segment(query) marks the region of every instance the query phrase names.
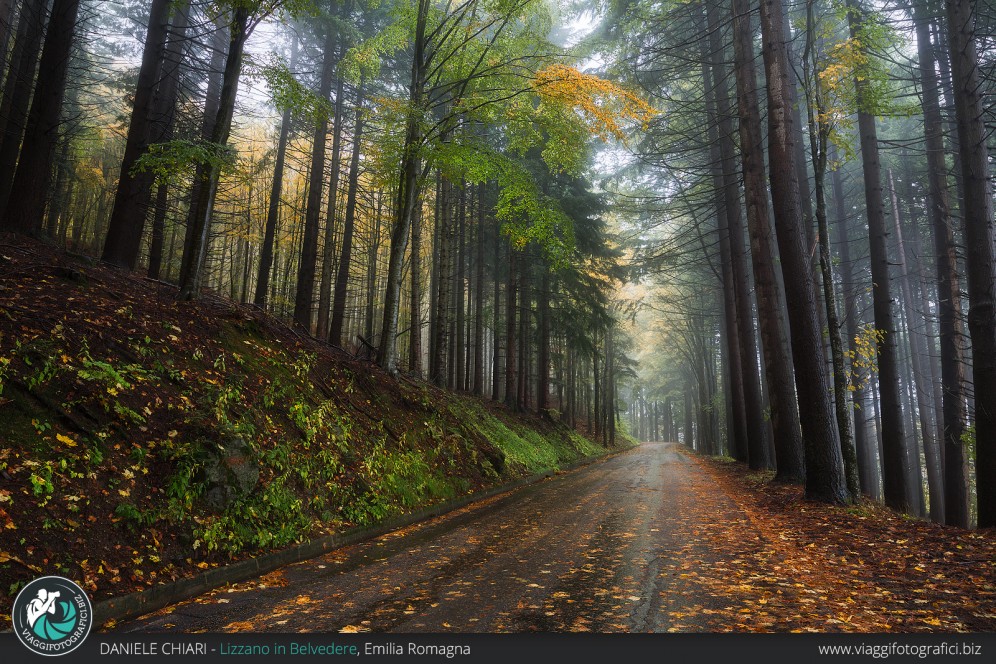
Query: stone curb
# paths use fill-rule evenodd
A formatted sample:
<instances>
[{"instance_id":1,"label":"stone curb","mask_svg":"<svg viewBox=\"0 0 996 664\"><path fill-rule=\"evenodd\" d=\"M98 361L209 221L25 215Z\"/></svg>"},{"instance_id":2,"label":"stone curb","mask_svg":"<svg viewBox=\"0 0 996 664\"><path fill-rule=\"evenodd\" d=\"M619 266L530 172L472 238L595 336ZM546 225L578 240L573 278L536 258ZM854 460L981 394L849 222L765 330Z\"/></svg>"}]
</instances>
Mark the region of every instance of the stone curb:
<instances>
[{"instance_id":1,"label":"stone curb","mask_svg":"<svg viewBox=\"0 0 996 664\"><path fill-rule=\"evenodd\" d=\"M310 559L332 550L373 539L389 532L454 511L470 504L531 485L560 473L568 472L597 461L607 459L633 448L626 448L603 454L587 457L559 469L546 471L460 498L448 501L371 526L354 527L339 533L318 538L284 549L202 572L193 577L155 586L144 590L94 603L95 624L101 626L108 622L125 619L152 612L169 605L204 593L226 584L235 583L259 576L289 564Z\"/></svg>"}]
</instances>

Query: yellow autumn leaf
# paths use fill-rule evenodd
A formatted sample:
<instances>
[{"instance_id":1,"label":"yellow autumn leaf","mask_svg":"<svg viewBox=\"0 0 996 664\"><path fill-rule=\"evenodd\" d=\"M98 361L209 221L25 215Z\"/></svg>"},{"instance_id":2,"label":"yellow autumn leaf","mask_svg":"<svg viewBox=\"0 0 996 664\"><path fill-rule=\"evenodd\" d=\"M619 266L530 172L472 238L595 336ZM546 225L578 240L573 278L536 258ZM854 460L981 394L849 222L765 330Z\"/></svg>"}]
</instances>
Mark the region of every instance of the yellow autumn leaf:
<instances>
[{"instance_id":1,"label":"yellow autumn leaf","mask_svg":"<svg viewBox=\"0 0 996 664\"><path fill-rule=\"evenodd\" d=\"M58 441L66 445L66 446L73 447L77 446L77 442L71 438L63 434L57 434L56 437L57 441Z\"/></svg>"}]
</instances>

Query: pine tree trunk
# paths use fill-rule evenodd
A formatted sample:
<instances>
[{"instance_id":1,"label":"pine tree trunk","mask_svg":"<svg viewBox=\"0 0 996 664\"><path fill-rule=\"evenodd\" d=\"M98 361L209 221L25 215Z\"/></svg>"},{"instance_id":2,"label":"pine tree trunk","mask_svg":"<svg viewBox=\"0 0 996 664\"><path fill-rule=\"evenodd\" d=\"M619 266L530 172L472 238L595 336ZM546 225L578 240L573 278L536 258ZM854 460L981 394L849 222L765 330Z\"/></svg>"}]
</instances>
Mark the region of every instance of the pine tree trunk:
<instances>
[{"instance_id":1,"label":"pine tree trunk","mask_svg":"<svg viewBox=\"0 0 996 664\"><path fill-rule=\"evenodd\" d=\"M462 180L459 194L458 221L457 245L455 254L456 260L454 299L455 311L455 334L453 335L455 359L454 365L455 373L454 385L457 390L466 391L465 374L466 368L465 339L464 330L466 322L466 229L468 212L467 197L467 182Z\"/></svg>"},{"instance_id":2,"label":"pine tree trunk","mask_svg":"<svg viewBox=\"0 0 996 664\"><path fill-rule=\"evenodd\" d=\"M976 5L975 0L945 0L946 6L958 141L964 189L963 212L969 299L968 324L971 340L975 403L976 476L978 507L978 527L983 528L996 526L996 264L996 232L994 228L993 203L988 166L987 134L983 119L982 85L979 79L979 60L975 41Z\"/></svg>"},{"instance_id":3,"label":"pine tree trunk","mask_svg":"<svg viewBox=\"0 0 996 664\"><path fill-rule=\"evenodd\" d=\"M149 254L148 277L152 279L159 279L161 271L165 229L165 220L168 203L169 185L165 182L158 184L151 235Z\"/></svg>"},{"instance_id":4,"label":"pine tree trunk","mask_svg":"<svg viewBox=\"0 0 996 664\"><path fill-rule=\"evenodd\" d=\"M448 317L451 280L449 266L450 260L451 210L451 183L446 179L442 179L440 189L437 221L437 246L435 251L437 278L435 309L433 327L434 343L430 360L430 379L438 386L445 387L448 379L447 362Z\"/></svg>"},{"instance_id":5,"label":"pine tree trunk","mask_svg":"<svg viewBox=\"0 0 996 664\"><path fill-rule=\"evenodd\" d=\"M215 28L211 36L211 57L206 74L206 85L204 109L201 127L201 140L210 141L218 119L227 61L232 42L231 26L223 20L223 15L214 19ZM207 180L207 166L199 163L196 167L189 195L190 202L188 210L178 280L188 273L200 267L191 265L192 255L185 249L195 243L194 232L200 225L196 218L198 214L197 203Z\"/></svg>"},{"instance_id":6,"label":"pine tree trunk","mask_svg":"<svg viewBox=\"0 0 996 664\"><path fill-rule=\"evenodd\" d=\"M518 308L517 303L517 270L519 259L518 253L508 242L507 249L508 278L505 293L506 304L505 327L505 341L504 400L507 407L515 409L517 403L517 382L516 333Z\"/></svg>"},{"instance_id":7,"label":"pine tree trunk","mask_svg":"<svg viewBox=\"0 0 996 664\"><path fill-rule=\"evenodd\" d=\"M319 288L319 299L317 321L317 338L328 340L330 336L330 330L333 282L333 275L337 272L338 266L336 259L335 243L338 212L338 203L342 136L343 132L342 123L344 104L344 79L340 76L337 83L333 119L333 140L331 154L331 171L326 213L326 220L324 236L321 278Z\"/></svg>"},{"instance_id":8,"label":"pine tree trunk","mask_svg":"<svg viewBox=\"0 0 996 664\"><path fill-rule=\"evenodd\" d=\"M9 40L14 19L14 14L15 0L0 0L0 59L5 59L8 52ZM3 82L4 71L0 68L0 83Z\"/></svg>"},{"instance_id":9,"label":"pine tree trunk","mask_svg":"<svg viewBox=\"0 0 996 664\"><path fill-rule=\"evenodd\" d=\"M732 282L736 337L740 353L730 353L731 363L738 357L740 363L746 426L747 460L753 458L757 460L754 468L770 467L771 461L766 448L761 388L757 365L757 348L753 325L746 251L740 199L740 176L737 171L734 138L733 111L726 81L729 74L719 26L720 20L717 3L709 2L707 7L713 62L712 68L715 91L723 185L727 243L729 247L729 263Z\"/></svg>"},{"instance_id":10,"label":"pine tree trunk","mask_svg":"<svg viewBox=\"0 0 996 664\"><path fill-rule=\"evenodd\" d=\"M283 112L275 159L274 172L272 177L267 216L264 229L264 237L260 255L256 286L253 303L258 307L265 308L267 303L267 293L269 288L274 256L274 244L279 216L280 200L283 183L283 176L286 152L290 129L291 110L288 106Z\"/></svg>"},{"instance_id":11,"label":"pine tree trunk","mask_svg":"<svg viewBox=\"0 0 996 664\"><path fill-rule=\"evenodd\" d=\"M834 411L825 361L811 265L808 256L805 230L802 226L797 165L795 159L794 133L789 96L790 76L785 41L782 0L761 0L760 7L764 62L768 93L768 144L771 197L789 317L792 353L805 453L806 493L808 498L841 504L849 500L845 479L840 444L834 425Z\"/></svg>"},{"instance_id":12,"label":"pine tree trunk","mask_svg":"<svg viewBox=\"0 0 996 664\"><path fill-rule=\"evenodd\" d=\"M421 301L422 297L421 288L421 233L422 211L420 207L417 208L413 217L411 231L411 277L410 300L410 316L409 371L419 377L422 375L422 332Z\"/></svg>"},{"instance_id":13,"label":"pine tree trunk","mask_svg":"<svg viewBox=\"0 0 996 664\"><path fill-rule=\"evenodd\" d=\"M352 245L354 232L356 205L362 143L363 121L363 90L361 85L358 93L355 114L353 142L348 180L341 251L335 285L329 339L332 344L344 347L343 333L349 273L352 259Z\"/></svg>"},{"instance_id":14,"label":"pine tree trunk","mask_svg":"<svg viewBox=\"0 0 996 664\"><path fill-rule=\"evenodd\" d=\"M295 294L294 317L295 324L306 332L311 333L314 320L314 296L318 254L319 220L322 206L328 130L328 117L323 113L316 125L313 136L309 185L302 245ZM325 39L323 64L321 72L318 95L321 100L329 100L336 63L336 30L328 26ZM362 91L357 106L362 106ZM353 142L359 143L359 131Z\"/></svg>"},{"instance_id":15,"label":"pine tree trunk","mask_svg":"<svg viewBox=\"0 0 996 664\"><path fill-rule=\"evenodd\" d=\"M684 414L683 443L690 449L695 449L695 439L693 431L693 412L692 393L693 387L690 380L686 378L686 385L684 395Z\"/></svg>"},{"instance_id":16,"label":"pine tree trunk","mask_svg":"<svg viewBox=\"0 0 996 664\"><path fill-rule=\"evenodd\" d=\"M855 85L858 102L858 127L860 140L869 235L873 302L875 325L880 334L878 346L878 375L882 417L881 426L884 457L882 461L885 503L891 507L902 512L910 512L914 507L909 500L910 492L904 468L905 450L907 443L899 393L898 341L892 306L888 251L886 241L887 232L884 212L877 133L874 115L868 112L867 80L856 77ZM860 32L861 11L854 0L848 0L848 20L853 38Z\"/></svg>"},{"instance_id":17,"label":"pine tree trunk","mask_svg":"<svg viewBox=\"0 0 996 664\"><path fill-rule=\"evenodd\" d=\"M930 39L931 9L927 0L917 0L913 4L913 19L916 26L917 51L920 68L920 82L923 98L923 129L927 155L927 210L934 242L934 256L937 284L937 325L940 350L941 408L937 413L941 425L942 455L944 470L944 522L964 528L969 527L968 494L968 461L961 437L965 429L965 377L963 352L960 340L963 336L961 320L961 289L954 235L952 231L944 150L944 130L936 65L938 59Z\"/></svg>"},{"instance_id":18,"label":"pine tree trunk","mask_svg":"<svg viewBox=\"0 0 996 664\"><path fill-rule=\"evenodd\" d=\"M28 114L21 151L13 181L13 190L19 194L10 200L4 214L3 225L22 234L37 235L40 231L51 173L51 165L59 139L62 109L80 0L54 0L39 65L39 78Z\"/></svg>"},{"instance_id":19,"label":"pine tree trunk","mask_svg":"<svg viewBox=\"0 0 996 664\"><path fill-rule=\"evenodd\" d=\"M813 4L808 4L807 12L806 42L803 67L811 86L807 99L807 120L813 164L819 258L827 334L831 353L834 407L847 487L850 499L855 502L860 498L861 487L857 456L851 431L851 418L847 400L848 387L834 282L826 204L825 179L828 160L829 128L823 118L826 111L823 85L818 75L810 79L809 70L813 59L812 55L817 39ZM808 196L808 192L803 191L802 196Z\"/></svg>"},{"instance_id":20,"label":"pine tree trunk","mask_svg":"<svg viewBox=\"0 0 996 664\"><path fill-rule=\"evenodd\" d=\"M500 334L501 288L500 270L502 245L499 221L495 218L493 223L494 231L494 244L493 287L494 291L493 304L493 316L492 329L494 338L492 364L492 400L501 401L501 343L502 335Z\"/></svg>"},{"instance_id":21,"label":"pine tree trunk","mask_svg":"<svg viewBox=\"0 0 996 664\"><path fill-rule=\"evenodd\" d=\"M374 224L368 244L366 290L367 297L364 335L368 342L373 344L374 312L377 281L376 277L377 257L380 243L381 211L381 205L378 198L377 211L374 220Z\"/></svg>"},{"instance_id":22,"label":"pine tree trunk","mask_svg":"<svg viewBox=\"0 0 996 664\"><path fill-rule=\"evenodd\" d=\"M67 202L66 192L68 188L68 179L70 167L69 160L69 148L71 141L69 136L64 135L60 141L59 155L55 163L56 179L52 192L52 198L48 210L44 227L44 233L50 237L57 237L58 221L64 214Z\"/></svg>"},{"instance_id":23,"label":"pine tree trunk","mask_svg":"<svg viewBox=\"0 0 996 664\"><path fill-rule=\"evenodd\" d=\"M932 405L929 392L929 383L923 363L927 361L928 353L925 340L926 330L921 316L915 309L910 276L908 272L899 205L892 170L888 174L894 223L897 241L897 265L899 272L903 308L907 323L907 332L910 342L912 376L915 389L915 398L926 461L931 520L940 523L944 523L944 493L942 483L942 464L938 442L934 437L934 428L931 416Z\"/></svg>"},{"instance_id":24,"label":"pine tree trunk","mask_svg":"<svg viewBox=\"0 0 996 664\"><path fill-rule=\"evenodd\" d=\"M166 47L171 0L152 0L148 25L121 170L102 256L103 261L133 270L137 263L147 215L146 206L154 177L151 172L133 172L135 163L148 149L153 140L153 120L156 86L160 81Z\"/></svg>"},{"instance_id":25,"label":"pine tree trunk","mask_svg":"<svg viewBox=\"0 0 996 664\"><path fill-rule=\"evenodd\" d=\"M476 254L475 261L476 273L475 280L476 288L474 318L474 355L473 394L480 397L484 395L485 361L484 313L485 249L485 216L484 212L486 191L486 185L482 183L477 186L478 199L477 208L476 243Z\"/></svg>"},{"instance_id":26,"label":"pine tree trunk","mask_svg":"<svg viewBox=\"0 0 996 664\"><path fill-rule=\"evenodd\" d=\"M32 96L36 72L39 64L38 53L42 44L48 0L24 0L21 5L17 32L12 52L2 100L0 104L0 221L3 221L4 213L10 196Z\"/></svg>"},{"instance_id":27,"label":"pine tree trunk","mask_svg":"<svg viewBox=\"0 0 996 664\"><path fill-rule=\"evenodd\" d=\"M758 304L758 311L774 443L778 480L789 482L801 482L805 476L803 445L791 366L782 349L787 346L786 335L779 310L781 295L774 267L776 262L774 244L768 218L767 187L764 178L763 146L757 97L752 35L747 0L733 0L733 26L738 108L740 118L739 131L744 185L747 207L747 219ZM767 467L771 463L763 458L758 467Z\"/></svg>"},{"instance_id":28,"label":"pine tree trunk","mask_svg":"<svg viewBox=\"0 0 996 664\"><path fill-rule=\"evenodd\" d=\"M205 167L203 180L200 185L193 205L192 224L188 233L189 241L185 247L183 265L181 269L178 300L192 300L199 296L207 253L214 205L220 174L220 165L215 161ZM247 38L248 10L244 7L236 7L232 12L230 27L230 44L226 59L216 117L213 123L210 141L220 146L226 146L230 135L245 43Z\"/></svg>"},{"instance_id":29,"label":"pine tree trunk","mask_svg":"<svg viewBox=\"0 0 996 664\"><path fill-rule=\"evenodd\" d=\"M541 415L545 415L550 408L549 399L550 346L551 342L550 297L551 280L549 271L544 264L540 264L542 274L540 287L537 293L537 300L539 335L538 342L537 393L537 412Z\"/></svg>"},{"instance_id":30,"label":"pine tree trunk","mask_svg":"<svg viewBox=\"0 0 996 664\"><path fill-rule=\"evenodd\" d=\"M711 175L721 261L721 280L724 306L722 332L728 384L727 396L730 408L729 429L734 457L743 462L749 462L749 441L745 400L745 380L739 339L741 335L737 312L736 299L740 294L736 288L732 268L731 243L723 169L726 164L722 161L719 148L719 134L716 98L721 95L716 88L725 84L717 65L723 54L718 32L718 13L713 7L707 10L709 30L715 31L716 39L711 40L710 46L714 49L719 45L720 51L710 54L703 42L703 75L710 149Z\"/></svg>"},{"instance_id":31,"label":"pine tree trunk","mask_svg":"<svg viewBox=\"0 0 996 664\"><path fill-rule=\"evenodd\" d=\"M180 78L180 69L184 60L183 50L189 19L189 3L185 2L175 8L174 17L170 26L167 47L160 77L161 82L155 96L155 108L152 120L151 143L167 141L172 137L175 118ZM158 279L161 271L166 215L169 192L169 184L165 181L158 184L154 206L148 262L148 277Z\"/></svg>"},{"instance_id":32,"label":"pine tree trunk","mask_svg":"<svg viewBox=\"0 0 996 664\"><path fill-rule=\"evenodd\" d=\"M859 298L854 282L854 267L850 255L850 243L854 240L856 232L849 233L844 201L843 186L839 169L831 172L831 184L835 214L835 225L838 229L837 244L840 248L841 262L841 290L843 295L844 323L849 344L848 349L852 353L856 351L855 340L859 335L857 304ZM855 388L852 392L855 448L858 462L859 483L864 494L876 499L880 497L878 467L875 452L875 444L869 439L866 413L869 411L867 400L868 388L862 384L863 375L860 370L852 365L851 370L855 375L853 381ZM833 152L829 158L834 160Z\"/></svg>"},{"instance_id":33,"label":"pine tree trunk","mask_svg":"<svg viewBox=\"0 0 996 664\"><path fill-rule=\"evenodd\" d=\"M518 310L519 330L518 369L516 390L517 394L517 410L522 413L530 409L528 392L532 338L531 332L532 280L532 256L524 251L518 265L518 275L519 305ZM596 405L596 412L600 411Z\"/></svg>"},{"instance_id":34,"label":"pine tree trunk","mask_svg":"<svg viewBox=\"0 0 996 664\"><path fill-rule=\"evenodd\" d=\"M416 26L413 44L413 55L409 91L409 111L406 120L406 132L403 144L398 193L392 230L379 359L380 366L392 374L396 374L397 346L396 341L400 300L403 263L413 215L420 199L419 184L421 131L420 124L424 95L425 71L426 26L430 0L419 0L416 12Z\"/></svg>"}]
</instances>

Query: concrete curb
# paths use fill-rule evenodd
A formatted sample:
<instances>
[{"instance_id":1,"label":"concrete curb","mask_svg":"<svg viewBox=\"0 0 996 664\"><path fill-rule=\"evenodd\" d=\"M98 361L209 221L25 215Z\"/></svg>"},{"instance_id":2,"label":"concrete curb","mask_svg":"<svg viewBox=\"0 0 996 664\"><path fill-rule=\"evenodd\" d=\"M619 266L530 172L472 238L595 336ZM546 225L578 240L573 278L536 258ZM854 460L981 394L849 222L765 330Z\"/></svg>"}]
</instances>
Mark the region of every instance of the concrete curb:
<instances>
[{"instance_id":1,"label":"concrete curb","mask_svg":"<svg viewBox=\"0 0 996 664\"><path fill-rule=\"evenodd\" d=\"M559 469L546 471L460 498L437 504L413 513L393 518L376 525L351 528L342 532L308 541L291 547L202 572L193 577L155 586L144 590L94 603L95 624L101 626L112 620L116 621L152 612L169 605L204 593L226 584L235 583L259 576L289 564L310 559L339 548L369 540L416 523L440 516L479 501L517 490L547 478L607 459L633 448L625 448L604 454L587 457Z\"/></svg>"}]
</instances>

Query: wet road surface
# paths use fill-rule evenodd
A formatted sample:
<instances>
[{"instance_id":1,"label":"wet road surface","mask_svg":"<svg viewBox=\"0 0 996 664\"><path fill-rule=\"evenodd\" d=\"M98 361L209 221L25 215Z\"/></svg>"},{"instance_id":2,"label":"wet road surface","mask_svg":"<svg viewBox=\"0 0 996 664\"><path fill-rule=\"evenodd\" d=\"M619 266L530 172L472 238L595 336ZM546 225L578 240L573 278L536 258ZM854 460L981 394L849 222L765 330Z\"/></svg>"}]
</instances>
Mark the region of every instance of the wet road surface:
<instances>
[{"instance_id":1,"label":"wet road surface","mask_svg":"<svg viewBox=\"0 0 996 664\"><path fill-rule=\"evenodd\" d=\"M747 550L756 545L729 528L747 528L748 518L677 444L649 443L605 460L422 524L276 571L256 580L227 587L117 626L114 631L241 632L373 631L380 632L667 631L697 629L693 616L717 602L728 603L729 599L705 596L683 571L706 559L712 564L744 555L734 544L742 539ZM727 551L720 551L699 533L703 524L722 524Z\"/></svg>"}]
</instances>

